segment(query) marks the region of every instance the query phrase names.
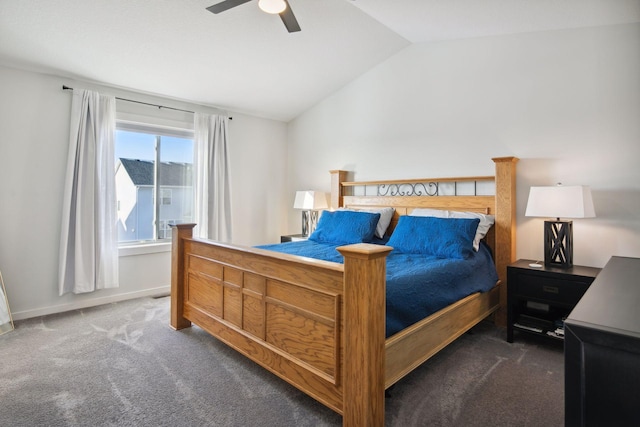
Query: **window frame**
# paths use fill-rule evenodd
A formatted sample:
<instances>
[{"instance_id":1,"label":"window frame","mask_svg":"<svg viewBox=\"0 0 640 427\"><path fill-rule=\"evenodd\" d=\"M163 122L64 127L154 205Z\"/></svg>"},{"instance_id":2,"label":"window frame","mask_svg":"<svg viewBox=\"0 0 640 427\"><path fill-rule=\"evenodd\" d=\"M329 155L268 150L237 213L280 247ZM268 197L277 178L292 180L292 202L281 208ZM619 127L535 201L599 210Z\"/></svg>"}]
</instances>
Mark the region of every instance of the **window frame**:
<instances>
[{"instance_id":1,"label":"window frame","mask_svg":"<svg viewBox=\"0 0 640 427\"><path fill-rule=\"evenodd\" d=\"M186 139L190 139L195 145L195 134L193 128L183 127L169 126L141 121L126 119L116 119L116 131L123 131L148 134L155 137L154 182L153 202L154 206L153 229L153 238L127 241L118 241L120 256L135 255L141 254L135 247L147 247L154 250L150 252L162 252L170 250L171 234L169 233L168 237L160 238L161 234L166 236L166 230L160 230L161 223L160 216L160 207L163 201L162 196L162 190L168 191L172 199L172 193L171 189L161 189L159 182L159 170L160 158L162 151L161 137L172 137ZM176 220L162 220L167 223ZM118 200L118 210L120 208Z\"/></svg>"}]
</instances>

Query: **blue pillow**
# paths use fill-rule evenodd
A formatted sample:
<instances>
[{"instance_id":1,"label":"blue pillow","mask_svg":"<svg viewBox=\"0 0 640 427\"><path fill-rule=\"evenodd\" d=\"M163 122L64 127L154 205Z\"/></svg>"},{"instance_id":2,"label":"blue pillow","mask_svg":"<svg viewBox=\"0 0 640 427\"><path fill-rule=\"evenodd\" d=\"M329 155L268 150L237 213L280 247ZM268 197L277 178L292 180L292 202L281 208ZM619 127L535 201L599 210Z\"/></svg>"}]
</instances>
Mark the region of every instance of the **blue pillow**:
<instances>
[{"instance_id":1,"label":"blue pillow","mask_svg":"<svg viewBox=\"0 0 640 427\"><path fill-rule=\"evenodd\" d=\"M368 243L372 241L380 215L379 213L375 213L348 211L323 211L315 231L309 236L309 240L315 241L319 243L340 244Z\"/></svg>"},{"instance_id":2,"label":"blue pillow","mask_svg":"<svg viewBox=\"0 0 640 427\"><path fill-rule=\"evenodd\" d=\"M389 240L387 245L393 247L396 252L431 255L442 258L466 259L474 253L473 242L480 219L422 217L405 215L400 217L398 223Z\"/></svg>"}]
</instances>

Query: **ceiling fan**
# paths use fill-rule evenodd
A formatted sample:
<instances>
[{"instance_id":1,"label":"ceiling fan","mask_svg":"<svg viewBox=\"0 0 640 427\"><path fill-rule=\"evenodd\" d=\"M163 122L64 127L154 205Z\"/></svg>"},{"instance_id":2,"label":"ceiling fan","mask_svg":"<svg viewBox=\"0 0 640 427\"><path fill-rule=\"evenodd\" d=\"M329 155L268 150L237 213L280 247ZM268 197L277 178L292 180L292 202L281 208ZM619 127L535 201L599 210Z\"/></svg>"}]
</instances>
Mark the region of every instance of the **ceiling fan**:
<instances>
[{"instance_id":1,"label":"ceiling fan","mask_svg":"<svg viewBox=\"0 0 640 427\"><path fill-rule=\"evenodd\" d=\"M287 0L258 0L258 7L267 13L274 14L278 14L282 20L289 33L301 31L301 29L295 16L292 11L290 6ZM210 12L217 14L251 1L252 0L226 0L206 8Z\"/></svg>"}]
</instances>

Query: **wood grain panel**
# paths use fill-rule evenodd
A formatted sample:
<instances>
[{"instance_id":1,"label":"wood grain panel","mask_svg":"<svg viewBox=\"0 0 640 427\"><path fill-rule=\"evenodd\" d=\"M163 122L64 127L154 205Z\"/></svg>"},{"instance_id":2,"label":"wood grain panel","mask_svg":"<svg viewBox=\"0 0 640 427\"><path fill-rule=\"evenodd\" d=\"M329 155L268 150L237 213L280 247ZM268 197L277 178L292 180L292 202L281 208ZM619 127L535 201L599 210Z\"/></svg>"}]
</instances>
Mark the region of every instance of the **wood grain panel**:
<instances>
[{"instance_id":1,"label":"wood grain panel","mask_svg":"<svg viewBox=\"0 0 640 427\"><path fill-rule=\"evenodd\" d=\"M384 206L388 207L421 208L446 209L451 210L474 211L482 212L485 209L494 207L495 196L431 196L433 197L418 196L344 196L344 201L345 207L362 206L379 207Z\"/></svg>"},{"instance_id":2,"label":"wood grain panel","mask_svg":"<svg viewBox=\"0 0 640 427\"><path fill-rule=\"evenodd\" d=\"M212 314L222 318L223 310L223 287L220 281L209 276L191 272L188 275L187 284L186 299L187 303Z\"/></svg>"},{"instance_id":3,"label":"wood grain panel","mask_svg":"<svg viewBox=\"0 0 640 427\"><path fill-rule=\"evenodd\" d=\"M243 271L239 269L226 266L223 270L223 278L225 285L232 285L238 288L242 287L244 282L243 277Z\"/></svg>"},{"instance_id":4,"label":"wood grain panel","mask_svg":"<svg viewBox=\"0 0 640 427\"><path fill-rule=\"evenodd\" d=\"M267 297L277 300L289 305L317 315L331 321L335 321L335 317L336 295L327 294L296 286L282 282L273 280L267 280Z\"/></svg>"},{"instance_id":5,"label":"wood grain panel","mask_svg":"<svg viewBox=\"0 0 640 427\"><path fill-rule=\"evenodd\" d=\"M260 340L264 340L266 336L265 311L265 305L263 297L257 297L253 294L248 293L243 296L243 305L242 328L249 333L253 335Z\"/></svg>"},{"instance_id":6,"label":"wood grain panel","mask_svg":"<svg viewBox=\"0 0 640 427\"><path fill-rule=\"evenodd\" d=\"M242 296L243 276L243 271L239 269L228 266L223 266L223 318L237 326L242 327L242 322L243 300Z\"/></svg>"},{"instance_id":7,"label":"wood grain panel","mask_svg":"<svg viewBox=\"0 0 640 427\"><path fill-rule=\"evenodd\" d=\"M266 334L265 311L266 310L265 301L266 278L256 274L244 272L243 277L243 313L242 315L243 329L260 339L264 341Z\"/></svg>"},{"instance_id":8,"label":"wood grain panel","mask_svg":"<svg viewBox=\"0 0 640 427\"><path fill-rule=\"evenodd\" d=\"M223 266L220 264L215 262L210 259L192 255L188 257L187 268L191 271L210 276L219 280L223 280Z\"/></svg>"},{"instance_id":9,"label":"wood grain panel","mask_svg":"<svg viewBox=\"0 0 640 427\"><path fill-rule=\"evenodd\" d=\"M242 327L243 297L241 288L236 286L230 286L225 283L223 287L223 318L228 321L239 327Z\"/></svg>"},{"instance_id":10,"label":"wood grain panel","mask_svg":"<svg viewBox=\"0 0 640 427\"><path fill-rule=\"evenodd\" d=\"M337 336L335 328L287 309L282 306L267 303L267 314L266 341L293 357L323 372L335 380L336 366L335 350L337 345Z\"/></svg>"},{"instance_id":11,"label":"wood grain panel","mask_svg":"<svg viewBox=\"0 0 640 427\"><path fill-rule=\"evenodd\" d=\"M245 272L243 278L243 289L252 291L258 294L263 295L265 292L266 278L260 275L251 273Z\"/></svg>"}]
</instances>

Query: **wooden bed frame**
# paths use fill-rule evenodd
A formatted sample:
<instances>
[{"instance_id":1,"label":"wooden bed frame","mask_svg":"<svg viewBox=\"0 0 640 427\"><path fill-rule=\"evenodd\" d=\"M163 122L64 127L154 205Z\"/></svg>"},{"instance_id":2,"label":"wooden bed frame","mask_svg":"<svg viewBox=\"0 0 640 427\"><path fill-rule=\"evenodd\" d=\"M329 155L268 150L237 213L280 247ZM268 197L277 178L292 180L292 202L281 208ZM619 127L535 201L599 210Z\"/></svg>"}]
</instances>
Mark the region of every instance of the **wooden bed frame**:
<instances>
[{"instance_id":1,"label":"wooden bed frame","mask_svg":"<svg viewBox=\"0 0 640 427\"><path fill-rule=\"evenodd\" d=\"M506 300L506 266L515 259L515 157L494 158L496 176L392 181L346 182L346 171L332 171L332 207L394 207L396 211L390 230L394 227L398 217L418 207L482 212L495 215L497 221L485 239L493 251L500 281L490 292L472 294L385 340L385 289L386 257L391 249L382 245L359 244L340 247L344 265L246 247L192 238L193 223L174 226L172 247L171 327L178 330L190 326L192 322L270 371L342 415L344 426L382 426L384 422L384 400L385 390L480 321L497 311L496 322L504 325ZM495 181L495 196L402 196L403 191L391 191L397 195L381 196L354 195L357 186L379 186L400 189L420 182L453 184L470 183L475 187L479 181Z\"/></svg>"}]
</instances>

